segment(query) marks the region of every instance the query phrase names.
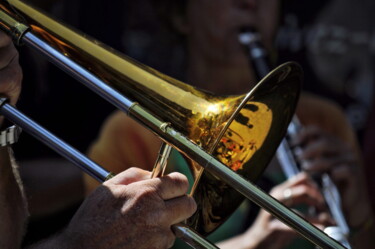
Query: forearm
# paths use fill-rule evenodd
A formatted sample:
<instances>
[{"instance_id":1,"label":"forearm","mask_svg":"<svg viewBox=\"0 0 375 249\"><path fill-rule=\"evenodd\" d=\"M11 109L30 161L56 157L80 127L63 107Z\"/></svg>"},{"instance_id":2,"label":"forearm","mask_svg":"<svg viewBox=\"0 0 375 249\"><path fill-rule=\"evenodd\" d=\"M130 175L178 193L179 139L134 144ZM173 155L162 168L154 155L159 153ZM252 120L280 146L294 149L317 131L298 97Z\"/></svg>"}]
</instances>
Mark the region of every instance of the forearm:
<instances>
[{"instance_id":1,"label":"forearm","mask_svg":"<svg viewBox=\"0 0 375 249\"><path fill-rule=\"evenodd\" d=\"M18 169L11 154L12 152L10 148L6 147L0 147L0 220L0 248L19 248L25 228L26 220L28 216L27 205L24 195L21 181L19 175Z\"/></svg>"}]
</instances>

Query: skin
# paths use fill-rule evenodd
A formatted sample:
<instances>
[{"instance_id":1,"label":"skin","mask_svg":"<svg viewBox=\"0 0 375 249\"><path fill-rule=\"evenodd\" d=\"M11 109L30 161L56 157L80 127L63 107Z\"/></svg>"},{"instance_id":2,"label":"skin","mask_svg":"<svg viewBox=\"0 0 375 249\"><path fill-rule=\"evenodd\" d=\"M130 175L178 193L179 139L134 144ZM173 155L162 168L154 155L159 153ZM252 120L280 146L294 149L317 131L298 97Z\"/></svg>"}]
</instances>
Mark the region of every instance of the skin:
<instances>
[{"instance_id":1,"label":"skin","mask_svg":"<svg viewBox=\"0 0 375 249\"><path fill-rule=\"evenodd\" d=\"M196 209L196 205L193 199L185 194L188 188L188 181L182 174L174 173L158 178L150 179L152 173L136 168L130 168L104 183L88 196L65 230L53 238L31 247L32 249L55 248L126 248L168 248L173 245L175 237L170 227L174 224L181 222L192 215Z\"/></svg>"}]
</instances>

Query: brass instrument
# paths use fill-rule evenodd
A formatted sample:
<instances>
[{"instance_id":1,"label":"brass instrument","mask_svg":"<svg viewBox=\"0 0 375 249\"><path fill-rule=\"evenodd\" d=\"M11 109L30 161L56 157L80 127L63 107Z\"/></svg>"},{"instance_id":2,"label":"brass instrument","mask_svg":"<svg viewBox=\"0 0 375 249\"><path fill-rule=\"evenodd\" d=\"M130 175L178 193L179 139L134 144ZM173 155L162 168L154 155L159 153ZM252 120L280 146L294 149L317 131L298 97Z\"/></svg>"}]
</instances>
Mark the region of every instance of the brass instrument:
<instances>
[{"instance_id":1,"label":"brass instrument","mask_svg":"<svg viewBox=\"0 0 375 249\"><path fill-rule=\"evenodd\" d=\"M330 226L325 228L324 231L326 233L331 237L338 241L347 248L351 248L348 240L349 228L341 209L341 200L339 192L329 175L326 173L321 175L318 184L320 186L320 190L326 202L328 208L333 218L337 224L337 226ZM262 79L270 70L270 64L267 52L261 45L260 34L249 28L244 28L239 36L240 43L245 46L254 69L257 79ZM300 164L291 148L287 139L283 139L281 142L279 147L276 152L276 156L285 175L288 179L298 174L301 170ZM301 130L302 126L295 114L287 130L287 136L291 137Z\"/></svg>"},{"instance_id":2,"label":"brass instrument","mask_svg":"<svg viewBox=\"0 0 375 249\"><path fill-rule=\"evenodd\" d=\"M339 244L249 182L258 178L274 153L285 133L289 122L293 115L300 89L301 73L299 66L293 63L288 63L277 68L264 79L248 94L237 96L216 96L178 81L122 55L87 37L78 34L53 20L22 1L16 0L0 0L0 27L12 36L16 44L23 43L32 47L44 55L55 64L155 133L164 141L195 162L192 166L192 171L197 180L193 195L201 211L195 214L187 223L201 233L209 233L222 223L225 219L245 197L253 201L296 230L305 237L322 248L344 248ZM3 101L0 113L39 139L76 164L92 176L101 181L110 177L109 172L87 159ZM184 236L185 230L176 228L176 234Z\"/></svg>"}]
</instances>

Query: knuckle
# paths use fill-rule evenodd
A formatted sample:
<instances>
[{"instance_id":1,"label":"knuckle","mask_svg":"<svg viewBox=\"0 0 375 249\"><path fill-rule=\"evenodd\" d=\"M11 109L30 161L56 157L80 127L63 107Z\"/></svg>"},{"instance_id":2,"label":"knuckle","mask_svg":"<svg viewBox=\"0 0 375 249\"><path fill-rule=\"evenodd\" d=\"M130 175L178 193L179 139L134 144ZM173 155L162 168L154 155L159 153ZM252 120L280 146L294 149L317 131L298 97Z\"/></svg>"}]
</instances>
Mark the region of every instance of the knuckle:
<instances>
[{"instance_id":1,"label":"knuckle","mask_svg":"<svg viewBox=\"0 0 375 249\"><path fill-rule=\"evenodd\" d=\"M140 169L135 167L131 167L127 169L126 172L133 175L137 175L140 171Z\"/></svg>"},{"instance_id":2,"label":"knuckle","mask_svg":"<svg viewBox=\"0 0 375 249\"><path fill-rule=\"evenodd\" d=\"M139 200L150 200L154 199L157 195L157 189L153 186L144 186L141 188L139 188L136 194L136 198Z\"/></svg>"},{"instance_id":3,"label":"knuckle","mask_svg":"<svg viewBox=\"0 0 375 249\"><path fill-rule=\"evenodd\" d=\"M126 170L131 172L134 171L138 171L138 168L135 167L131 167Z\"/></svg>"}]
</instances>

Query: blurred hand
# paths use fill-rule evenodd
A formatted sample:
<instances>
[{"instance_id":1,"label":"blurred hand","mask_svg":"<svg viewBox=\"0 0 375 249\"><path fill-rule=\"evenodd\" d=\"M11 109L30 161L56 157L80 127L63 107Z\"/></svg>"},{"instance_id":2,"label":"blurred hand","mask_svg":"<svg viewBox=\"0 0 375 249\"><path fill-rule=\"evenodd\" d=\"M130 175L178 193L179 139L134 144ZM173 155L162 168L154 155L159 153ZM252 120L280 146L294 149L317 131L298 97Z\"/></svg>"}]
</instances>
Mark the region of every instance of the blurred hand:
<instances>
[{"instance_id":1,"label":"blurred hand","mask_svg":"<svg viewBox=\"0 0 375 249\"><path fill-rule=\"evenodd\" d=\"M365 182L362 171L361 163L357 152L346 143L338 138L314 126L307 126L293 140L293 144L302 148L297 153L298 158L302 163L302 167L307 173L317 175L325 173L329 174L339 190L341 195L343 210L348 220L349 226L356 226L366 221L371 215L371 209L369 203L368 197L364 183Z\"/></svg>"},{"instance_id":2,"label":"blurred hand","mask_svg":"<svg viewBox=\"0 0 375 249\"><path fill-rule=\"evenodd\" d=\"M272 249L285 248L292 240L298 236L296 232L264 210L261 210L254 223L245 233L239 236L232 241L225 242L219 245L222 248L253 248L251 249L262 248ZM315 208L318 212L318 216L311 217L301 214L305 219L321 229L333 223L331 219L324 209L325 207L323 198L314 182L304 173L300 173L299 175L273 188L270 193L273 197L288 207L291 208L301 204L306 204Z\"/></svg>"},{"instance_id":3,"label":"blurred hand","mask_svg":"<svg viewBox=\"0 0 375 249\"><path fill-rule=\"evenodd\" d=\"M12 42L11 38L1 31L0 32L0 96L5 97L9 99L11 104L14 106L17 101L21 90L22 72L21 68L18 62L18 52L14 46Z\"/></svg>"},{"instance_id":4,"label":"blurred hand","mask_svg":"<svg viewBox=\"0 0 375 249\"><path fill-rule=\"evenodd\" d=\"M175 238L170 226L184 220L191 216L196 211L196 205L193 199L185 194L188 189L188 181L184 175L177 173L172 173L166 176L159 178L150 179L150 172L135 168L130 168L104 183L88 196L73 218L68 227L62 234L70 244L72 248L168 248L173 245Z\"/></svg>"},{"instance_id":5,"label":"blurred hand","mask_svg":"<svg viewBox=\"0 0 375 249\"><path fill-rule=\"evenodd\" d=\"M298 205L305 204L314 207L318 212L318 216L309 217L305 215L304 217L310 222L321 229L332 224L332 221L327 213L323 212L324 208L324 200L315 183L304 173L300 173L299 175L275 187L270 191L270 195L288 207L292 208ZM289 244L294 239L299 236L296 232L264 210L261 211L251 229L262 233L264 237L263 241L259 244L257 248L283 248Z\"/></svg>"}]
</instances>

